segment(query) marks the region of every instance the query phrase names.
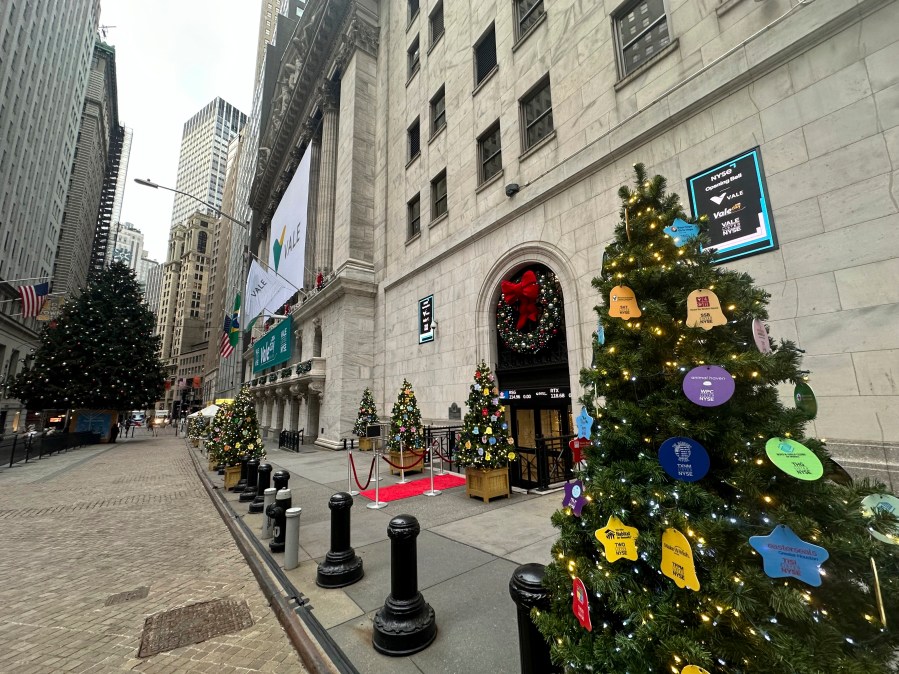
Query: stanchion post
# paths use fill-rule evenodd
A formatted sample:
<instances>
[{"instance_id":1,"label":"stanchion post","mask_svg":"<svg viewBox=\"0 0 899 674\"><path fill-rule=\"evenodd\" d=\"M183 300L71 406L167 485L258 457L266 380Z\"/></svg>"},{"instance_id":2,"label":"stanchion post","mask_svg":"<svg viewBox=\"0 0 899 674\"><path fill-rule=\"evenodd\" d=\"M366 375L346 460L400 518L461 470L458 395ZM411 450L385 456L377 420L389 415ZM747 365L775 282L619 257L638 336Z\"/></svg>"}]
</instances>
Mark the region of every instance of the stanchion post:
<instances>
[{"instance_id":1,"label":"stanchion post","mask_svg":"<svg viewBox=\"0 0 899 674\"><path fill-rule=\"evenodd\" d=\"M372 642L376 651L389 656L407 656L422 650L431 644L436 636L437 628L434 610L424 599L418 589L416 540L420 532L420 526L416 518L410 515L399 515L391 520L388 526L388 535L391 541L391 590L383 606L374 616Z\"/></svg>"},{"instance_id":2,"label":"stanchion post","mask_svg":"<svg viewBox=\"0 0 899 674\"><path fill-rule=\"evenodd\" d=\"M375 498L374 502L367 504L367 509L380 509L387 506L387 502L381 502L379 498L380 464L380 460L382 456L378 450L374 450L374 459L376 462L375 468L376 474Z\"/></svg>"},{"instance_id":3,"label":"stanchion post","mask_svg":"<svg viewBox=\"0 0 899 674\"><path fill-rule=\"evenodd\" d=\"M522 674L558 674L562 669L552 664L550 657L550 647L532 621L530 615L531 609L535 607L544 611L549 609L549 591L542 585L545 569L544 564L532 563L519 566L513 573L509 585L509 592L517 608L519 646Z\"/></svg>"},{"instance_id":4,"label":"stanchion post","mask_svg":"<svg viewBox=\"0 0 899 674\"><path fill-rule=\"evenodd\" d=\"M437 474L441 476L445 474L443 458L443 454L438 450L437 452L440 463L440 467ZM439 448L439 441L435 438L432 442L432 448ZM433 464L433 453L431 459Z\"/></svg>"},{"instance_id":5,"label":"stanchion post","mask_svg":"<svg viewBox=\"0 0 899 674\"><path fill-rule=\"evenodd\" d=\"M439 495L442 492L434 489L434 463L433 454L431 453L432 447L429 447L428 450L429 454L430 472L430 489L422 493L426 496L431 497Z\"/></svg>"},{"instance_id":6,"label":"stanchion post","mask_svg":"<svg viewBox=\"0 0 899 674\"><path fill-rule=\"evenodd\" d=\"M298 565L299 535L301 507L291 507L286 510L284 554L284 568L288 570L295 569Z\"/></svg>"},{"instance_id":7,"label":"stanchion post","mask_svg":"<svg viewBox=\"0 0 899 674\"><path fill-rule=\"evenodd\" d=\"M353 505L353 497L346 492L333 494L329 501L329 508L331 512L331 545L324 561L318 565L316 583L319 587L336 588L348 586L360 580L364 576L363 562L351 546L351 509Z\"/></svg>"},{"instance_id":8,"label":"stanchion post","mask_svg":"<svg viewBox=\"0 0 899 674\"><path fill-rule=\"evenodd\" d=\"M269 506L274 504L276 499L277 489L273 488L266 488L264 491L264 502L263 513L264 515L262 524L260 537L263 541L272 538L272 521L267 512Z\"/></svg>"},{"instance_id":9,"label":"stanchion post","mask_svg":"<svg viewBox=\"0 0 899 674\"><path fill-rule=\"evenodd\" d=\"M353 480L353 462L352 449L350 449L347 454L348 458L347 460L348 484L348 493L352 496L358 495L359 493L357 490L353 489L352 478Z\"/></svg>"},{"instance_id":10,"label":"stanchion post","mask_svg":"<svg viewBox=\"0 0 899 674\"><path fill-rule=\"evenodd\" d=\"M399 454L400 458L400 479L397 484L403 484L407 483L405 476L405 471L404 448L404 443L400 441L400 450Z\"/></svg>"}]
</instances>

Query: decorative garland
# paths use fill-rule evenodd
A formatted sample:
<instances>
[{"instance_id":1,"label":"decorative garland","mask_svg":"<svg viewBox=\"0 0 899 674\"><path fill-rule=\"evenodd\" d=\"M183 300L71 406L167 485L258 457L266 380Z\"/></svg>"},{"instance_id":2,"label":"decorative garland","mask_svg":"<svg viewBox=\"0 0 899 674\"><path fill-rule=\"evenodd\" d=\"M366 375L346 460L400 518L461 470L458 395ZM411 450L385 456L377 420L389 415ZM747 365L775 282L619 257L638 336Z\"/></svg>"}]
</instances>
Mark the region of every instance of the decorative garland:
<instances>
[{"instance_id":1,"label":"decorative garland","mask_svg":"<svg viewBox=\"0 0 899 674\"><path fill-rule=\"evenodd\" d=\"M497 331L502 342L515 352L534 354L545 348L557 333L563 310L561 292L556 276L550 272L528 270L523 272L517 283L503 282L503 294L497 305ZM528 282L531 276L536 280L537 293L531 304L526 297L533 293L526 288L522 289ZM535 304L539 316L535 320L533 308ZM526 315L522 321L522 305L525 305Z\"/></svg>"}]
</instances>

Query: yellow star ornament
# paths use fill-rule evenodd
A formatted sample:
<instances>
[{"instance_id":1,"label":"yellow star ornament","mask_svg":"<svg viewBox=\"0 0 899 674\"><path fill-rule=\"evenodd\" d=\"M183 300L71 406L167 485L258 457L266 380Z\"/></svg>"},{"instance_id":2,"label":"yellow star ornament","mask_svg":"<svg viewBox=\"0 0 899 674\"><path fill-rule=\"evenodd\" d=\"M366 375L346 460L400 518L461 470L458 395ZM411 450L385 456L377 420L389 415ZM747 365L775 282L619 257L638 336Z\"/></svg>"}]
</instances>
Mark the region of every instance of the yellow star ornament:
<instances>
[{"instance_id":1,"label":"yellow star ornament","mask_svg":"<svg viewBox=\"0 0 899 674\"><path fill-rule=\"evenodd\" d=\"M625 558L633 561L637 560L637 548L636 543L639 533L636 528L627 526L613 515L609 517L606 527L599 529L595 532L596 538L603 544L605 557L610 562L614 562L621 558Z\"/></svg>"}]
</instances>

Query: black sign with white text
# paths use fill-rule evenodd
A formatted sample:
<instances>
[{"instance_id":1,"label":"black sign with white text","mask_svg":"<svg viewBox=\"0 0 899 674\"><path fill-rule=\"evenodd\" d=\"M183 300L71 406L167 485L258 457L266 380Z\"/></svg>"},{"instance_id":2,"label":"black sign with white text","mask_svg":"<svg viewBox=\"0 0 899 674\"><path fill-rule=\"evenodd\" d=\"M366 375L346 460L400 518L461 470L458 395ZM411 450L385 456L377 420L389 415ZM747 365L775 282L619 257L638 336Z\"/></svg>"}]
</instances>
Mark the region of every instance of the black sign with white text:
<instances>
[{"instance_id":1,"label":"black sign with white text","mask_svg":"<svg viewBox=\"0 0 899 674\"><path fill-rule=\"evenodd\" d=\"M423 299L419 300L419 344L434 341L433 301L433 294Z\"/></svg>"},{"instance_id":2,"label":"black sign with white text","mask_svg":"<svg viewBox=\"0 0 899 674\"><path fill-rule=\"evenodd\" d=\"M776 249L777 243L769 204L759 148L757 147L688 178L687 183L693 217L707 216L711 243L708 247L716 252L716 262L722 262Z\"/></svg>"}]
</instances>

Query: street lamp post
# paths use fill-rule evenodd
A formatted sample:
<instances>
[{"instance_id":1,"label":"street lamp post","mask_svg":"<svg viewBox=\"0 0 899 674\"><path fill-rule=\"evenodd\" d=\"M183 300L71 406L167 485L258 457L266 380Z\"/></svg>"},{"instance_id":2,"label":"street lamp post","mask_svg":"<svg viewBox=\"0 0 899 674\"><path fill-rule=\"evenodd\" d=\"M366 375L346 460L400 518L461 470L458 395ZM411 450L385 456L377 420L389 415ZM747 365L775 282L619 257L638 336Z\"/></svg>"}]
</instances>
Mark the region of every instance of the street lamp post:
<instances>
[{"instance_id":1,"label":"street lamp post","mask_svg":"<svg viewBox=\"0 0 899 674\"><path fill-rule=\"evenodd\" d=\"M138 184L156 189L161 189L185 196L198 202L211 209L221 217L223 217L236 224L246 229L249 229L249 222L243 223L227 214L217 207L189 193L173 188L158 184L148 179L135 178L134 181Z\"/></svg>"}]
</instances>

